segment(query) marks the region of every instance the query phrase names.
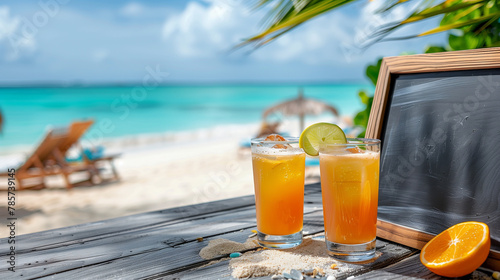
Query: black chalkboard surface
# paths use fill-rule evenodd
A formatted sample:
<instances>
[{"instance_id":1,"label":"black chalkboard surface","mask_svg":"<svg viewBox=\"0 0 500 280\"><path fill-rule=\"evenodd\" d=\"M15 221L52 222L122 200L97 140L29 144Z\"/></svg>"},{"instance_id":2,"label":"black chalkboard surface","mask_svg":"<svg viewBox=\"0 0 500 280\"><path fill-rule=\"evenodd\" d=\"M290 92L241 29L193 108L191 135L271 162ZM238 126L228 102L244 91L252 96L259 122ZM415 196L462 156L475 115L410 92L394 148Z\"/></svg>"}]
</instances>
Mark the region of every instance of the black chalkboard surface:
<instances>
[{"instance_id":1,"label":"black chalkboard surface","mask_svg":"<svg viewBox=\"0 0 500 280\"><path fill-rule=\"evenodd\" d=\"M385 65L385 79L379 77L379 82L386 82L383 86L377 84L378 101L374 102L367 136L380 138L382 142L380 180L379 206L378 219L396 226L434 235L455 224L466 221L481 221L489 225L492 242L490 258L498 269L500 250L500 66L493 68L490 62L483 67L477 66L471 70L455 68L450 71L439 70L439 64L435 68L422 71L406 71L393 66L396 71L390 71L391 65ZM381 236L390 239L408 238L395 230L396 234ZM493 49L496 58L500 61L500 49ZM430 58L428 65L433 63Z\"/></svg>"}]
</instances>

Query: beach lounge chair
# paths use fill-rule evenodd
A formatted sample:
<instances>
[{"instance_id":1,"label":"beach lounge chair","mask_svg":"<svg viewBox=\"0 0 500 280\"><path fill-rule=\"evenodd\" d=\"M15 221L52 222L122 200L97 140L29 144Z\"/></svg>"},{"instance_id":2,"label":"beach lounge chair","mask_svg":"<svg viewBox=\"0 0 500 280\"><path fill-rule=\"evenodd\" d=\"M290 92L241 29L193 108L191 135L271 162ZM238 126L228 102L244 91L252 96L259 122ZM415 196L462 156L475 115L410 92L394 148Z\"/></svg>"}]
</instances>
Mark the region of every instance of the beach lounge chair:
<instances>
[{"instance_id":1,"label":"beach lounge chair","mask_svg":"<svg viewBox=\"0 0 500 280\"><path fill-rule=\"evenodd\" d=\"M87 148L83 149L80 144L79 148L81 157L77 160L65 160L69 166L86 165L89 170L95 175L99 177L100 181L113 180L119 179L119 177L113 162L115 158L119 156L119 154L107 155L105 156L100 153L96 153ZM66 157L69 149L74 146L79 145L79 141L85 132L91 127L94 122L93 120L88 120L84 121L76 121L71 123L67 136L58 147L58 149L63 157ZM111 178L104 178L102 172L104 168L100 168L105 165L108 165L112 174Z\"/></svg>"},{"instance_id":2,"label":"beach lounge chair","mask_svg":"<svg viewBox=\"0 0 500 280\"><path fill-rule=\"evenodd\" d=\"M67 135L64 131L60 131L50 130L43 139L34 151L26 160L22 165L16 168L15 177L17 181L17 190L30 189L41 189L46 187L45 182L47 176L62 175L66 181L66 185L69 189L72 186L69 180L69 174L79 171L89 171L82 166L77 166L69 168L57 160L58 156L58 146L66 139ZM0 174L5 176L7 174Z\"/></svg>"},{"instance_id":3,"label":"beach lounge chair","mask_svg":"<svg viewBox=\"0 0 500 280\"><path fill-rule=\"evenodd\" d=\"M101 171L97 166L102 162L108 162L111 166L113 176L112 180L118 178L117 172L112 163L113 160L116 156L99 157L89 158L82 152L82 160L75 162L66 161L66 155L69 149L78 142L81 137L85 132L94 122L90 121L74 122L68 127L53 129L48 132L32 154L26 160L23 164L16 169L17 190L30 189L41 189L46 187L45 180L48 176L62 175L66 184L66 188L71 188L75 185L70 181L70 175L77 172L84 172L88 173L88 179L93 185L93 177L98 176L101 182L105 180L101 177ZM4 172L1 176L8 176Z\"/></svg>"}]
</instances>

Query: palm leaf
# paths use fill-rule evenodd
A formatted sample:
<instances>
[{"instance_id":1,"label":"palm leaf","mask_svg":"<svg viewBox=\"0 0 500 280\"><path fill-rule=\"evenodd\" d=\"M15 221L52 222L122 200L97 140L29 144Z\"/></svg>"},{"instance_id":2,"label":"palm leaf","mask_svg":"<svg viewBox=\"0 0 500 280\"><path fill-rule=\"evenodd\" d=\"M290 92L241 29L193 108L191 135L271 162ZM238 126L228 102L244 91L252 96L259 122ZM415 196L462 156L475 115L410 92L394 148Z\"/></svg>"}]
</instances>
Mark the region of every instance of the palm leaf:
<instances>
[{"instance_id":1,"label":"palm leaf","mask_svg":"<svg viewBox=\"0 0 500 280\"><path fill-rule=\"evenodd\" d=\"M399 4L409 1L407 0L394 0L390 1L386 1L386 5L385 5L377 10L376 12L379 13L385 13L389 11L398 5L401 5Z\"/></svg>"},{"instance_id":2,"label":"palm leaf","mask_svg":"<svg viewBox=\"0 0 500 280\"><path fill-rule=\"evenodd\" d=\"M371 37L375 41L385 41L404 40L413 38L437 33L461 27L475 24L479 22L486 21L491 18L483 19L466 20L459 22L458 21L470 13L482 7L488 3L483 0L468 0L470 1L461 2L454 5L448 6L444 3L414 13L401 22L392 22L380 27L377 31L372 34ZM447 24L419 34L401 37L385 38L384 37L395 30L409 23L413 23L446 13L456 12L461 11L451 21L456 23L452 24Z\"/></svg>"},{"instance_id":3,"label":"palm leaf","mask_svg":"<svg viewBox=\"0 0 500 280\"><path fill-rule=\"evenodd\" d=\"M500 18L500 12L491 14L475 19L444 25L438 27L419 34L400 37L386 38L380 41L388 41L403 40L435 34L441 32L459 28L476 24L480 25L483 24L477 33L478 33L490 24L491 24Z\"/></svg>"},{"instance_id":4,"label":"palm leaf","mask_svg":"<svg viewBox=\"0 0 500 280\"><path fill-rule=\"evenodd\" d=\"M482 24L482 28L494 23L498 14L491 14L475 19L466 19L459 21L469 14L486 6L490 0L463 0L459 1L449 0L442 0L436 3L432 0L425 0L418 6L411 11L409 16L402 21L389 23L382 26L368 38L370 44L383 40L396 40L405 39L428 35L466 26ZM267 28L259 34L247 39L239 46L253 43L257 46L261 46L272 41L300 25L318 16L322 15L356 0L259 0L257 6L261 8L267 6L273 5L267 16ZM405 25L418 22L423 20L453 12L457 13L455 17L456 22L438 27L416 35L385 39L388 34ZM377 13L383 13L391 11L394 8L409 2L408 0L386 0L386 4L377 11Z\"/></svg>"},{"instance_id":5,"label":"palm leaf","mask_svg":"<svg viewBox=\"0 0 500 280\"><path fill-rule=\"evenodd\" d=\"M331 10L356 0L305 0L297 1L302 3L302 9L296 10L292 0L280 0L280 8L271 10L268 16L272 18L270 26L266 30L261 33L246 40L243 44L255 42L259 41L261 45L280 36L290 30L313 18ZM261 0L259 6L259 7L272 2L276 2L278 1L266 0Z\"/></svg>"},{"instance_id":6,"label":"palm leaf","mask_svg":"<svg viewBox=\"0 0 500 280\"><path fill-rule=\"evenodd\" d=\"M484 23L488 24L489 21L491 23L500 18L500 12L490 14L479 18L451 24L444 25L427 31L417 35L419 37L433 34L458 28L470 25Z\"/></svg>"},{"instance_id":7,"label":"palm leaf","mask_svg":"<svg viewBox=\"0 0 500 280\"><path fill-rule=\"evenodd\" d=\"M452 12L466 8L476 5L481 6L485 5L488 2L484 0L466 0L453 5L450 5L446 2L440 4L426 9L420 12L417 12L411 15L406 19L401 22L401 24L405 24L414 22L418 21L439 15Z\"/></svg>"}]
</instances>

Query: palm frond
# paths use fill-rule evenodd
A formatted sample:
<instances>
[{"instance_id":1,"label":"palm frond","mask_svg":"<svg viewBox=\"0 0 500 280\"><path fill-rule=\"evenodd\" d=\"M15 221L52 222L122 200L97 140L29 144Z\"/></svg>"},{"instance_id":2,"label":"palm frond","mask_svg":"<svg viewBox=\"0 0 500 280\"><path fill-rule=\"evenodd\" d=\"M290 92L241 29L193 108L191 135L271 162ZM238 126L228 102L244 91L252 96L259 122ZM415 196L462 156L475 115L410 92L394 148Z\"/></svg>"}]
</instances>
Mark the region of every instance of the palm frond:
<instances>
[{"instance_id":1,"label":"palm frond","mask_svg":"<svg viewBox=\"0 0 500 280\"><path fill-rule=\"evenodd\" d=\"M430 35L450 30L472 25L476 25L481 26L476 33L478 33L491 24L496 21L500 19L500 12L491 14L475 19L459 22L454 23L440 26L422 33L418 34L401 37L385 38L380 41L390 41L403 40Z\"/></svg>"},{"instance_id":2,"label":"palm frond","mask_svg":"<svg viewBox=\"0 0 500 280\"><path fill-rule=\"evenodd\" d=\"M409 15L401 21L384 24L367 39L368 44L384 40L406 39L433 34L453 29L471 25L476 25L484 28L498 20L497 13L488 14L479 18L471 19L466 17L477 10L486 8L490 0L424 0L409 11ZM261 46L272 41L300 25L312 19L345 5L357 1L355 0L258 0L257 7L261 7L271 6L267 16L267 28L259 34L245 40L241 45L254 44L257 46ZM402 37L386 39L386 36L405 25L414 23L431 18L451 13L455 13L451 23L440 26L419 34ZM388 12L401 5L409 4L410 0L386 0L383 6L378 9L377 13L382 14Z\"/></svg>"},{"instance_id":3,"label":"palm frond","mask_svg":"<svg viewBox=\"0 0 500 280\"><path fill-rule=\"evenodd\" d=\"M493 21L498 20L500 17L500 12L496 12L498 13L493 13L479 18L445 25L432 29L417 35L419 37L420 37L433 34L458 28L471 25L485 23L483 24L488 24L488 22L493 22L491 21L493 18Z\"/></svg>"},{"instance_id":4,"label":"palm frond","mask_svg":"<svg viewBox=\"0 0 500 280\"><path fill-rule=\"evenodd\" d=\"M375 12L380 14L388 12L392 9L401 4L408 1L409 0L389 0L391 1L386 1L385 5L380 8Z\"/></svg>"},{"instance_id":5,"label":"palm frond","mask_svg":"<svg viewBox=\"0 0 500 280\"><path fill-rule=\"evenodd\" d=\"M243 44L252 43L257 43L258 45L262 45L280 36L290 30L309 20L348 3L355 1L356 0L298 0L294 1L290 0L281 0L277 1L269 0L261 0L258 6L260 7L274 3L280 4L273 7L267 16L272 19L268 28L261 33L246 40ZM300 3L300 6L296 6L296 3Z\"/></svg>"},{"instance_id":6,"label":"palm frond","mask_svg":"<svg viewBox=\"0 0 500 280\"><path fill-rule=\"evenodd\" d=\"M416 34L402 37L384 38L389 34L405 25L448 13L459 11L462 11L451 21L458 23L459 20L475 10L480 8L487 4L487 2L483 0L467 0L460 3L451 5L444 3L439 4L435 6L424 9L418 12L415 12L400 22L393 22L380 26L379 29L372 34L369 39L373 39L375 41L383 41L404 40L426 35ZM470 20L467 20L460 22L464 25L459 24L453 25L447 24L433 29L433 31L441 30L441 31L429 33L428 35L453 29L459 27L453 27L449 29L445 27L454 26L458 26L460 27L470 25L477 23ZM442 27L445 28L438 29Z\"/></svg>"},{"instance_id":7,"label":"palm frond","mask_svg":"<svg viewBox=\"0 0 500 280\"><path fill-rule=\"evenodd\" d=\"M465 0L455 4L449 4L446 0L445 2L435 6L427 8L422 11L414 13L406 19L401 22L402 25L430 18L439 15L456 11L473 6L478 6L480 7L486 5L487 1L483 0Z\"/></svg>"}]
</instances>

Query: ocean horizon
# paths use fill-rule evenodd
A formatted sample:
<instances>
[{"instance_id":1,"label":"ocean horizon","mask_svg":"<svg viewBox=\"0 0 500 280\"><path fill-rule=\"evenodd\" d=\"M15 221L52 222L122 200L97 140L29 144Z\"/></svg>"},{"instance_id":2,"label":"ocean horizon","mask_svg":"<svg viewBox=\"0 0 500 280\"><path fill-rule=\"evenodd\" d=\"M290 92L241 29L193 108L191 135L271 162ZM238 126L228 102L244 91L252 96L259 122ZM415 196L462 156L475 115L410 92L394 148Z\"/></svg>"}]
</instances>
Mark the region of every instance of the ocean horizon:
<instances>
[{"instance_id":1,"label":"ocean horizon","mask_svg":"<svg viewBox=\"0 0 500 280\"><path fill-rule=\"evenodd\" d=\"M297 97L299 86L294 85L247 84L243 85L173 85L153 87L132 86L58 87L0 87L0 109L3 116L3 131L0 137L0 151L16 146L35 145L44 135L48 127L59 127L66 126L75 120L92 119L97 122L87 133L95 133L99 128L97 124L105 123L108 128L103 135L104 138L128 137L133 135L188 131L230 125L259 123L264 110L283 101ZM374 87L367 83L359 83L345 84L332 84L301 85L305 97L321 100L335 107L341 116L353 116L364 107L358 96L358 91L363 89L373 93Z\"/></svg>"}]
</instances>

